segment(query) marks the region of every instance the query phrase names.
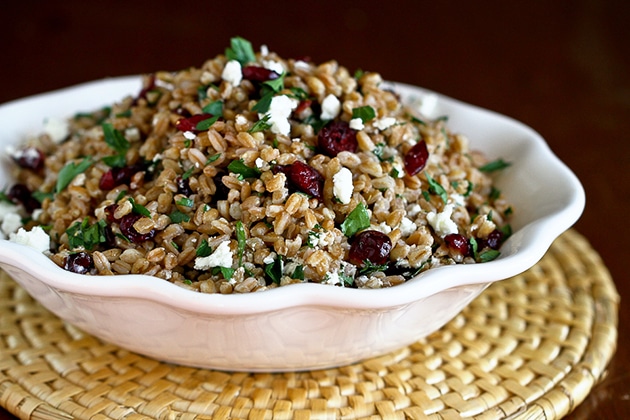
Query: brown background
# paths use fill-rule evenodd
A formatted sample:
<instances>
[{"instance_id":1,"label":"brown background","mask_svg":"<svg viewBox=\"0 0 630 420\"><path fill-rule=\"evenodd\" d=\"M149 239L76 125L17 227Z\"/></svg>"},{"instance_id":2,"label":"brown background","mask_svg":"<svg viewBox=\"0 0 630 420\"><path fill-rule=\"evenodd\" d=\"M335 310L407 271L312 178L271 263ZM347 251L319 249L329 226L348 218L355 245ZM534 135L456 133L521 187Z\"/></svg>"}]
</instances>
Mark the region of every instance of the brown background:
<instances>
[{"instance_id":1,"label":"brown background","mask_svg":"<svg viewBox=\"0 0 630 420\"><path fill-rule=\"evenodd\" d=\"M630 2L624 0L530 1L470 1L428 2L365 0L359 2L323 1L295 2L262 1L214 2L48 1L21 0L1 3L0 10L0 102L103 77L198 66L207 58L222 52L232 36L239 35L251 40L256 48L263 43L285 57L310 56L316 63L335 58L348 68L378 71L386 79L415 84L514 117L535 128L584 183L588 205L576 227L600 253L612 273L621 295L619 347L607 377L568 418L630 419L629 323L627 266L630 260L629 198L630 130L630 32L625 28L630 17ZM0 408L0 419L14 418Z\"/></svg>"}]
</instances>

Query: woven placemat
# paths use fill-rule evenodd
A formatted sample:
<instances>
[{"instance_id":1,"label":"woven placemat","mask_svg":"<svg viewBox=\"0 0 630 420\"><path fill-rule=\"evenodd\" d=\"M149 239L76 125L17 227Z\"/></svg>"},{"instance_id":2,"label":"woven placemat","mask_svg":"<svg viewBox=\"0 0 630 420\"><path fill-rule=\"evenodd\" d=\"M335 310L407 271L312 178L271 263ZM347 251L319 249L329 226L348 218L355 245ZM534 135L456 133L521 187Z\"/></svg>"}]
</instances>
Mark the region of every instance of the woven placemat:
<instances>
[{"instance_id":1,"label":"woven placemat","mask_svg":"<svg viewBox=\"0 0 630 420\"><path fill-rule=\"evenodd\" d=\"M0 275L0 405L23 419L141 419L349 419L353 418L396 419L558 419L572 411L603 376L616 347L618 295L608 271L597 254L580 234L571 230L560 237L540 262L522 275L494 284L442 329L423 340L381 357L334 369L293 373L231 373L177 366L156 361L105 343L61 321L34 301L7 274Z\"/></svg>"}]
</instances>

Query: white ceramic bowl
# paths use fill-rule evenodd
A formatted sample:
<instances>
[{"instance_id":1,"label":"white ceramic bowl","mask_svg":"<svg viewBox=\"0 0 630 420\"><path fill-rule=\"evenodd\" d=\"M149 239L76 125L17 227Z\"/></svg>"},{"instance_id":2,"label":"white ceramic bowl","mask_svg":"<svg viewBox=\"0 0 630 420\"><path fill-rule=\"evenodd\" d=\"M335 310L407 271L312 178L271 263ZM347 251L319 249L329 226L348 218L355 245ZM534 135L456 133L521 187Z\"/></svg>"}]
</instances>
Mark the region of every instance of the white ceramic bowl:
<instances>
[{"instance_id":1,"label":"white ceramic bowl","mask_svg":"<svg viewBox=\"0 0 630 420\"><path fill-rule=\"evenodd\" d=\"M521 273L536 263L548 249L554 239L578 220L584 206L584 192L577 178L552 152L536 132L517 121L416 87L392 83L405 102L425 97L425 111L434 117L448 115L451 129L469 136L473 148L484 151L490 159L501 158L513 163L498 176L497 183L516 209L512 225L514 233L503 245L499 259L483 264L449 266L430 270L399 286L378 290L357 290L314 284L299 284L258 293L239 295L209 295L189 291L157 278L139 275L89 277L64 271L34 249L0 239L0 266L44 306L64 320L103 340L157 359L191 366L240 371L281 371L326 368L350 363L385 353L409 344L438 329L455 316L491 283ZM27 135L41 132L43 119L51 117L62 118L110 104L140 90L140 78L135 76L102 80L14 101L0 106L0 150L22 141ZM5 161L0 176L0 188L10 185L7 165Z\"/></svg>"}]
</instances>

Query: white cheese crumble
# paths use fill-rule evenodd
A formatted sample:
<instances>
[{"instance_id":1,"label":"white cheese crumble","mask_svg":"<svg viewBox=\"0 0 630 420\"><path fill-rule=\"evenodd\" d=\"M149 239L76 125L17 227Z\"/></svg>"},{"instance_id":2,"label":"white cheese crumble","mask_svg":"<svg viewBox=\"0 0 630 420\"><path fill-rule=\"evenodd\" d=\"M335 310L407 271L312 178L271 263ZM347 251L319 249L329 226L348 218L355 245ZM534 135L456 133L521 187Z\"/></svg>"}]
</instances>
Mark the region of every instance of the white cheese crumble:
<instances>
[{"instance_id":1,"label":"white cheese crumble","mask_svg":"<svg viewBox=\"0 0 630 420\"><path fill-rule=\"evenodd\" d=\"M405 175L405 171L402 164L398 161L397 160L392 163L392 167L396 172L396 178L403 178Z\"/></svg>"},{"instance_id":2,"label":"white cheese crumble","mask_svg":"<svg viewBox=\"0 0 630 420\"><path fill-rule=\"evenodd\" d=\"M18 213L18 207L12 204L5 202L0 202L0 222L2 225L0 228L0 239L6 239L9 235L11 233L15 232L21 225L21 218ZM20 221L20 225L11 230L11 226L15 220L14 214L18 219ZM5 231L5 220L9 219L8 220L6 227Z\"/></svg>"},{"instance_id":3,"label":"white cheese crumble","mask_svg":"<svg viewBox=\"0 0 630 420\"><path fill-rule=\"evenodd\" d=\"M422 210L419 204L418 203L414 203L410 205L409 205L407 209L407 215L412 218L418 215Z\"/></svg>"},{"instance_id":4,"label":"white cheese crumble","mask_svg":"<svg viewBox=\"0 0 630 420\"><path fill-rule=\"evenodd\" d=\"M337 272L332 272L334 273L327 273L325 278L324 281L325 284L334 285L339 285L339 284L343 285L343 282Z\"/></svg>"},{"instance_id":5,"label":"white cheese crumble","mask_svg":"<svg viewBox=\"0 0 630 420\"><path fill-rule=\"evenodd\" d=\"M272 252L266 256L263 260L263 263L267 265L270 264L274 263L276 255L274 252Z\"/></svg>"},{"instance_id":6,"label":"white cheese crumble","mask_svg":"<svg viewBox=\"0 0 630 420\"><path fill-rule=\"evenodd\" d=\"M194 140L196 138L196 134L194 132L190 131L185 131L183 134L186 139L190 140Z\"/></svg>"},{"instance_id":7,"label":"white cheese crumble","mask_svg":"<svg viewBox=\"0 0 630 420\"><path fill-rule=\"evenodd\" d=\"M350 203L354 189L352 175L351 171L347 168L343 167L333 176L333 192L335 196L342 204L346 204Z\"/></svg>"},{"instance_id":8,"label":"white cheese crumble","mask_svg":"<svg viewBox=\"0 0 630 420\"><path fill-rule=\"evenodd\" d=\"M266 57L269 53L269 50L267 45L263 44L260 47L260 54L262 57Z\"/></svg>"},{"instance_id":9,"label":"white cheese crumble","mask_svg":"<svg viewBox=\"0 0 630 420\"><path fill-rule=\"evenodd\" d=\"M227 240L220 243L213 253L205 257L197 257L195 260L194 268L198 270L206 270L215 267L222 267L231 268L233 261L233 253L229 246L231 241Z\"/></svg>"},{"instance_id":10,"label":"white cheese crumble","mask_svg":"<svg viewBox=\"0 0 630 420\"><path fill-rule=\"evenodd\" d=\"M335 118L339 113L341 108L341 104L338 98L334 94L330 94L325 97L321 104L322 111L321 114L321 120L331 120Z\"/></svg>"},{"instance_id":11,"label":"white cheese crumble","mask_svg":"<svg viewBox=\"0 0 630 420\"><path fill-rule=\"evenodd\" d=\"M240 85L242 78L242 70L241 65L238 61L234 60L229 60L226 64L223 71L221 76L223 80L230 83L234 86Z\"/></svg>"},{"instance_id":12,"label":"white cheese crumble","mask_svg":"<svg viewBox=\"0 0 630 420\"><path fill-rule=\"evenodd\" d=\"M265 165L265 161L261 158L260 157L255 159L255 164L257 168L261 168Z\"/></svg>"},{"instance_id":13,"label":"white cheese crumble","mask_svg":"<svg viewBox=\"0 0 630 420\"><path fill-rule=\"evenodd\" d=\"M69 123L65 120L56 118L47 118L44 122L44 131L55 143L59 143L63 141L69 135L70 131Z\"/></svg>"},{"instance_id":14,"label":"white cheese crumble","mask_svg":"<svg viewBox=\"0 0 630 420\"><path fill-rule=\"evenodd\" d=\"M458 232L457 224L451 220L451 216L453 211L453 204L449 204L444 207L443 211L439 213L431 212L427 213L427 220L437 234L442 238L449 234L459 233Z\"/></svg>"},{"instance_id":15,"label":"white cheese crumble","mask_svg":"<svg viewBox=\"0 0 630 420\"><path fill-rule=\"evenodd\" d=\"M364 129L364 124L362 119L360 118L354 118L350 120L349 125L352 129L359 131L363 129Z\"/></svg>"},{"instance_id":16,"label":"white cheese crumble","mask_svg":"<svg viewBox=\"0 0 630 420\"><path fill-rule=\"evenodd\" d=\"M125 130L125 138L129 141L137 141L141 139L140 132L140 130L136 127L130 127Z\"/></svg>"},{"instance_id":17,"label":"white cheese crumble","mask_svg":"<svg viewBox=\"0 0 630 420\"><path fill-rule=\"evenodd\" d=\"M422 115L427 116L431 115L434 111L438 102L438 96L435 94L428 94L423 96L418 107L418 110Z\"/></svg>"},{"instance_id":18,"label":"white cheese crumble","mask_svg":"<svg viewBox=\"0 0 630 420\"><path fill-rule=\"evenodd\" d=\"M248 122L248 118L241 114L238 114L235 119L235 123L238 125L243 126L247 124Z\"/></svg>"},{"instance_id":19,"label":"white cheese crumble","mask_svg":"<svg viewBox=\"0 0 630 420\"><path fill-rule=\"evenodd\" d=\"M449 193L449 201L458 206L464 206L465 204L465 197L460 194L455 193L451 193L450 195Z\"/></svg>"},{"instance_id":20,"label":"white cheese crumble","mask_svg":"<svg viewBox=\"0 0 630 420\"><path fill-rule=\"evenodd\" d=\"M373 122L374 126L378 129L382 131L396 124L396 119L393 117L386 117L384 118L378 119Z\"/></svg>"},{"instance_id":21,"label":"white cheese crumble","mask_svg":"<svg viewBox=\"0 0 630 420\"><path fill-rule=\"evenodd\" d=\"M413 221L406 217L403 217L400 223L399 229L400 229L402 235L404 236L408 236L415 232L417 230L417 226L416 225Z\"/></svg>"},{"instance_id":22,"label":"white cheese crumble","mask_svg":"<svg viewBox=\"0 0 630 420\"><path fill-rule=\"evenodd\" d=\"M43 253L48 253L50 248L50 237L40 226L36 226L30 231L26 231L24 228L20 227L16 233L11 233L10 238L12 242L29 246Z\"/></svg>"},{"instance_id":23,"label":"white cheese crumble","mask_svg":"<svg viewBox=\"0 0 630 420\"><path fill-rule=\"evenodd\" d=\"M9 213L4 216L0 225L0 238L4 239L8 237L12 233L16 232L20 228L22 227L22 219L20 215L16 213Z\"/></svg>"},{"instance_id":24,"label":"white cheese crumble","mask_svg":"<svg viewBox=\"0 0 630 420\"><path fill-rule=\"evenodd\" d=\"M289 120L288 120L293 110L298 106L299 102L298 100L289 97L285 95L279 95L272 98L267 114L269 117L268 123L271 124L271 131L276 134L289 135L291 128Z\"/></svg>"},{"instance_id":25,"label":"white cheese crumble","mask_svg":"<svg viewBox=\"0 0 630 420\"><path fill-rule=\"evenodd\" d=\"M269 70L273 71L279 75L282 75L285 71L284 66L280 62L272 60L262 60L262 63L263 67Z\"/></svg>"}]
</instances>

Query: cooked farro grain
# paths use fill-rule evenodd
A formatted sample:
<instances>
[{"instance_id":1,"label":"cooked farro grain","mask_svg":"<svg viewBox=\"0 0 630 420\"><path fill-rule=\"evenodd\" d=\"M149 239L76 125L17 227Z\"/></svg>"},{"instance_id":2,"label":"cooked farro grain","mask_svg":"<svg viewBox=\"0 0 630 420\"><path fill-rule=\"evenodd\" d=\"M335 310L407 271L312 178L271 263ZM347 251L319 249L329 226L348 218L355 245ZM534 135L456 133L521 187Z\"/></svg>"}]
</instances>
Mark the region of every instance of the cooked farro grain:
<instances>
[{"instance_id":1,"label":"cooked farro grain","mask_svg":"<svg viewBox=\"0 0 630 420\"><path fill-rule=\"evenodd\" d=\"M21 150L12 153L16 166L16 184L4 195L32 218L24 228L45 227L51 238L51 260L67 270L88 274L149 274L202 293L247 293L296 283L311 282L349 287L378 288L398 285L422 271L446 264L483 262L496 258L500 244L509 234L510 205L494 186L489 172L503 168L505 161L487 162L483 155L473 150L464 134L450 132L446 118L431 120L402 104L395 92L384 89L378 73L351 73L333 60L322 64L283 58L274 53L255 53L247 40L235 37L225 53L207 61L199 68L145 75L141 92L102 110L78 114L67 122L70 134L59 143L45 133L29 140ZM349 169L351 176L334 176Z\"/></svg>"}]
</instances>

